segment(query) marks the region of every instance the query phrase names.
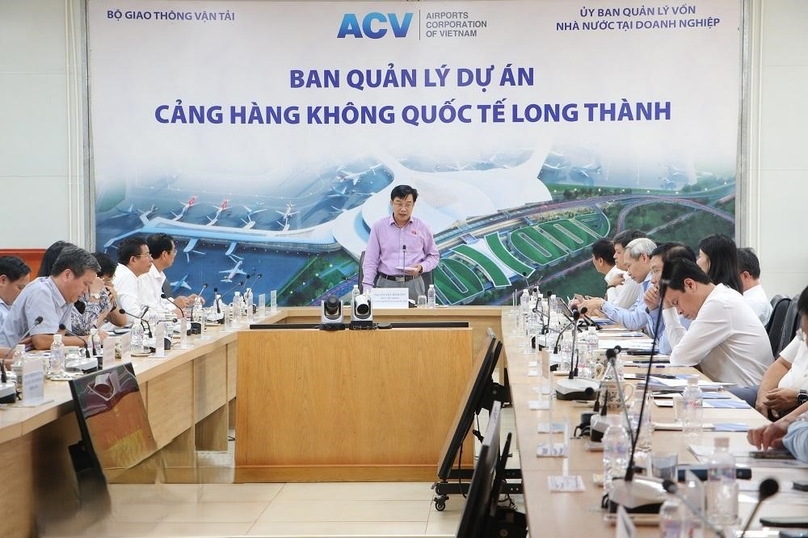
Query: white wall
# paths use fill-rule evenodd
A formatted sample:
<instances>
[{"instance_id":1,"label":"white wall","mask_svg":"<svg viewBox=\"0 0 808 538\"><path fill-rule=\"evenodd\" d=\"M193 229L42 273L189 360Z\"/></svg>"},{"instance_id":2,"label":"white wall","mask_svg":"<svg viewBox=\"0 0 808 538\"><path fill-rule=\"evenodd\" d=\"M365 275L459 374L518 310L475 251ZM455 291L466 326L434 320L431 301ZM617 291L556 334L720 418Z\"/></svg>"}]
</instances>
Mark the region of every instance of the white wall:
<instances>
[{"instance_id":1,"label":"white wall","mask_svg":"<svg viewBox=\"0 0 808 538\"><path fill-rule=\"evenodd\" d=\"M44 248L57 239L67 239L88 247L93 225L88 209L90 192L86 148L87 133L84 51L84 0L0 0L0 136L0 178L5 206L0 227L0 248ZM746 110L748 138L743 148L746 157L742 192L737 209L740 243L755 247L762 261L764 285L770 293L797 294L808 282L808 244L797 220L804 196L808 195L808 142L802 131L808 126L808 111L801 103L808 91L808 33L804 32L804 21L808 20L808 3L804 0L752 0L747 3L752 23L750 38L749 105Z\"/></svg>"},{"instance_id":2,"label":"white wall","mask_svg":"<svg viewBox=\"0 0 808 538\"><path fill-rule=\"evenodd\" d=\"M805 213L803 202L808 195L808 155L805 129L808 124L808 111L803 104L808 91L808 34L804 30L804 24L808 19L808 3L803 0L760 0L752 3L753 30L751 34L752 61L750 73L751 84L749 144L746 150L749 160L749 180L746 193L748 198L740 228L742 241L756 249L761 260L763 284L769 293L798 294L808 283L808 235L798 218Z\"/></svg>"},{"instance_id":3,"label":"white wall","mask_svg":"<svg viewBox=\"0 0 808 538\"><path fill-rule=\"evenodd\" d=\"M87 189L85 154L86 113L83 68L83 2L68 0L1 0L0 5L0 133L0 180L3 208L0 227L0 248L44 248L57 239L66 239L86 246L85 204Z\"/></svg>"}]
</instances>

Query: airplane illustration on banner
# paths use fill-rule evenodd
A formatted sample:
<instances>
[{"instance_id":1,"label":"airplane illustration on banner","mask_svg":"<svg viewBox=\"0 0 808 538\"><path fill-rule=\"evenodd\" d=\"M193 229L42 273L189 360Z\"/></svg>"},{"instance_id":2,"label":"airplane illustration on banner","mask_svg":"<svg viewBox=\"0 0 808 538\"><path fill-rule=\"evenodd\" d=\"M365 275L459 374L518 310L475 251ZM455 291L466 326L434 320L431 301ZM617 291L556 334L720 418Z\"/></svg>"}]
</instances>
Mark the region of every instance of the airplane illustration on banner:
<instances>
[{"instance_id":1,"label":"airplane illustration on banner","mask_svg":"<svg viewBox=\"0 0 808 538\"><path fill-rule=\"evenodd\" d=\"M212 207L216 208L216 214L212 217L206 217L210 221L206 224L209 226L215 225L223 211L228 211L230 208L227 197L225 198L219 206L213 205Z\"/></svg>"},{"instance_id":2,"label":"airplane illustration on banner","mask_svg":"<svg viewBox=\"0 0 808 538\"><path fill-rule=\"evenodd\" d=\"M233 255L228 256L231 260L235 262L235 266L228 270L219 271L219 273L225 274L224 278L221 279L222 282L232 282L233 278L237 275L246 275L246 273L241 269L243 264L243 259Z\"/></svg>"},{"instance_id":3,"label":"airplane illustration on banner","mask_svg":"<svg viewBox=\"0 0 808 538\"><path fill-rule=\"evenodd\" d=\"M195 205L197 200L197 196L193 195L187 202L180 202L183 206L179 213L172 213L175 217L171 220L179 221L186 213L189 209Z\"/></svg>"}]
</instances>

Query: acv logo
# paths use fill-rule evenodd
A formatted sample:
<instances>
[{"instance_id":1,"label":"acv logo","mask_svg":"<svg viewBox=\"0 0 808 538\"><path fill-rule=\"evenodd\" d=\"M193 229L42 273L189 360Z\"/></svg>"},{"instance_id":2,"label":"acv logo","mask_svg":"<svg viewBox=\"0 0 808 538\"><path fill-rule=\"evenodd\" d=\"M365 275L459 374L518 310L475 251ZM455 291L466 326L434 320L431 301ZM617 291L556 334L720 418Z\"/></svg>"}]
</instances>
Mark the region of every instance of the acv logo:
<instances>
[{"instance_id":1,"label":"acv logo","mask_svg":"<svg viewBox=\"0 0 808 538\"><path fill-rule=\"evenodd\" d=\"M387 35L388 29L392 31L394 38L401 38L406 37L413 17L413 13L405 13L402 20L399 19L399 14L391 13L386 14L378 12L369 12L361 18L361 24L358 16L354 13L348 13L344 14L337 38L344 38L349 36L357 38L367 37L373 39L380 39Z\"/></svg>"}]
</instances>

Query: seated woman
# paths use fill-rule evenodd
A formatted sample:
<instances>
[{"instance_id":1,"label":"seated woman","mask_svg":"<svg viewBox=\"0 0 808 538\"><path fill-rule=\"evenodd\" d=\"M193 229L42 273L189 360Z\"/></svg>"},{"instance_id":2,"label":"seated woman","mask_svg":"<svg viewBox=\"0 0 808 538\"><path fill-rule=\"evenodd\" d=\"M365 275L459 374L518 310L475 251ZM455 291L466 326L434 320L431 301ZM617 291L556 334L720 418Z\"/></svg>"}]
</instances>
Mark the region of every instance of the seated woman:
<instances>
[{"instance_id":1,"label":"seated woman","mask_svg":"<svg viewBox=\"0 0 808 538\"><path fill-rule=\"evenodd\" d=\"M106 332L101 330L101 326L107 321L115 326L124 326L127 322L126 315L120 313L117 303L117 295L112 281L117 265L109 256L102 252L97 252L93 254L102 269L89 292L82 295L72 312L72 332L78 336L88 336L93 327L99 329L99 335L102 340L107 336ZM83 311L79 303L83 304Z\"/></svg>"},{"instance_id":2,"label":"seated woman","mask_svg":"<svg viewBox=\"0 0 808 538\"><path fill-rule=\"evenodd\" d=\"M740 280L737 247L733 239L723 234L712 234L702 239L699 244L699 251L696 263L709 277L713 284L723 284L743 294L743 288Z\"/></svg>"}]
</instances>

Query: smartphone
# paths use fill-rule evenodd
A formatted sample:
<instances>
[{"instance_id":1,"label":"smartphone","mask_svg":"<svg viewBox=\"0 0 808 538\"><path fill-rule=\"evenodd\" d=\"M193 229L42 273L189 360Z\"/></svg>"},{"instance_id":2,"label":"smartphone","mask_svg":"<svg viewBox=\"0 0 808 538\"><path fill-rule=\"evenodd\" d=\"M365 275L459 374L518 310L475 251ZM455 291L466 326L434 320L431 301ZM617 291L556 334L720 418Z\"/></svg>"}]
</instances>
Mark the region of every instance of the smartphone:
<instances>
[{"instance_id":1,"label":"smartphone","mask_svg":"<svg viewBox=\"0 0 808 538\"><path fill-rule=\"evenodd\" d=\"M783 530L779 531L779 538L808 538L808 530Z\"/></svg>"},{"instance_id":2,"label":"smartphone","mask_svg":"<svg viewBox=\"0 0 808 538\"><path fill-rule=\"evenodd\" d=\"M808 481L794 481L793 484L793 489L800 491L808 491Z\"/></svg>"},{"instance_id":3,"label":"smartphone","mask_svg":"<svg viewBox=\"0 0 808 538\"><path fill-rule=\"evenodd\" d=\"M786 450L774 449L776 450L754 450L749 452L749 457L756 459L771 459L786 460L795 459L793 455Z\"/></svg>"},{"instance_id":4,"label":"smartphone","mask_svg":"<svg viewBox=\"0 0 808 538\"><path fill-rule=\"evenodd\" d=\"M808 528L808 516L773 517L761 517L760 520L761 525L766 526L792 528Z\"/></svg>"}]
</instances>

